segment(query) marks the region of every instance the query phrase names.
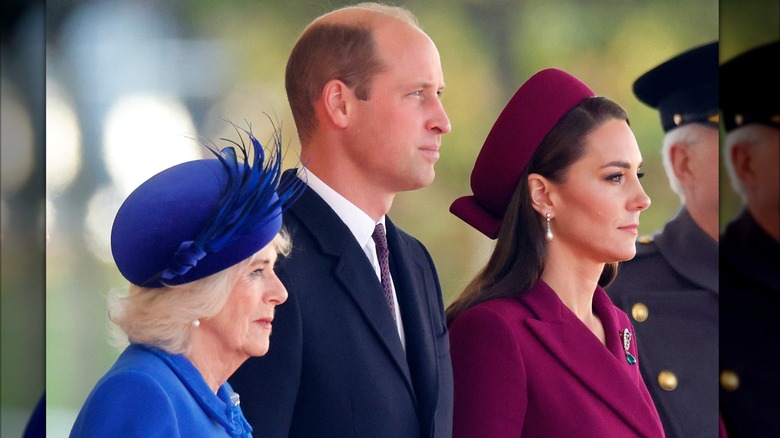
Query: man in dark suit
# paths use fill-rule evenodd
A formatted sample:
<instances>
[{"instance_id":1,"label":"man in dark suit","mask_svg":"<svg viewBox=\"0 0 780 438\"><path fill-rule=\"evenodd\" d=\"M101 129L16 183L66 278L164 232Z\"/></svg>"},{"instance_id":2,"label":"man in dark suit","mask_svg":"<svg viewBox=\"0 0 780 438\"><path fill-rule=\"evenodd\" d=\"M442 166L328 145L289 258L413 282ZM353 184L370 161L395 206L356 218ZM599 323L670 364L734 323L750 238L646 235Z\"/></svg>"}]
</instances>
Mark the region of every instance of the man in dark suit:
<instances>
[{"instance_id":1,"label":"man in dark suit","mask_svg":"<svg viewBox=\"0 0 780 438\"><path fill-rule=\"evenodd\" d=\"M659 111L664 134L662 154L667 177L680 200L680 209L657 234L638 239L636 258L621 264L616 279L606 290L615 304L631 316L637 333L642 375L656 405L667 437L713 437L718 435L718 263L719 211L718 159L719 155L718 106L718 42L713 42L686 51L650 70L635 81L633 91L640 100Z\"/></svg>"},{"instance_id":2,"label":"man in dark suit","mask_svg":"<svg viewBox=\"0 0 780 438\"><path fill-rule=\"evenodd\" d=\"M732 185L741 196L744 204L742 211L726 225L721 237L720 383L720 407L729 437L780 437L780 372L780 348L778 342L780 326L776 311L780 306L780 168L780 73L776 60L780 57L780 42L776 41L752 49L724 63L720 68L721 84L721 108L726 136L724 157Z\"/></svg>"},{"instance_id":3,"label":"man in dark suit","mask_svg":"<svg viewBox=\"0 0 780 438\"><path fill-rule=\"evenodd\" d=\"M276 312L270 352L260 360L248 360L229 381L241 397L241 407L259 437L451 437L453 392L448 336L439 282L432 258L421 243L395 226L386 215L397 192L422 188L432 183L442 137L452 126L439 99L444 85L438 50L407 9L365 3L324 14L305 29L294 48L287 65L286 88L301 142L301 161L306 167L286 172L285 177L306 179L309 186L296 205L285 213L284 224L294 243L290 256L278 264L277 272L290 293L287 303ZM381 261L389 249L389 271ZM383 247L381 228L386 230L387 251Z\"/></svg>"}]
</instances>

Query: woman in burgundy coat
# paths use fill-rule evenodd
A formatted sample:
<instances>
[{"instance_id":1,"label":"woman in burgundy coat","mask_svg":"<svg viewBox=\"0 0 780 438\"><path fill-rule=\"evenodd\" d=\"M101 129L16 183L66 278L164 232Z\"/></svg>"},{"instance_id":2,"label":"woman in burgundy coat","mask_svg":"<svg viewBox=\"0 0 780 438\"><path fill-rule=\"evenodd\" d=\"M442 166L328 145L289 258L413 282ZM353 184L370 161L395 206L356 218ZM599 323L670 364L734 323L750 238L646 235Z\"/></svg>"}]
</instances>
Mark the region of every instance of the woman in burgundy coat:
<instances>
[{"instance_id":1,"label":"woman in burgundy coat","mask_svg":"<svg viewBox=\"0 0 780 438\"><path fill-rule=\"evenodd\" d=\"M595 96L590 88L566 72L549 68L534 75L517 91L493 126L476 161L470 180L474 195L457 199L451 206L452 213L497 242L493 253L486 265L447 310L455 387L454 437L644 437L663 437L661 422L639 371L635 332L626 314L612 304L602 287L615 277L617 262L634 258L639 214L651 204L640 183L642 158L624 110L610 99Z\"/></svg>"}]
</instances>

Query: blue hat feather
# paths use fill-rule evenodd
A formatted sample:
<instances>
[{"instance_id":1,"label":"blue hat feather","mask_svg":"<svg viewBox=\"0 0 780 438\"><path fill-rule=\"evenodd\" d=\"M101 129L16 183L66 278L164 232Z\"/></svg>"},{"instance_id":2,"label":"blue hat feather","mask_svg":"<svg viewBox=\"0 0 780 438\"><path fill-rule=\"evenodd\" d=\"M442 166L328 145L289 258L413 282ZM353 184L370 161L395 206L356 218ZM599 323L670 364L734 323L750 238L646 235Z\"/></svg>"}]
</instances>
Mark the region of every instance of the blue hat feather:
<instances>
[{"instance_id":1,"label":"blue hat feather","mask_svg":"<svg viewBox=\"0 0 780 438\"><path fill-rule=\"evenodd\" d=\"M224 139L233 145L219 150L216 146L205 145L216 158L190 161L164 170L143 183L131 193L119 209L112 228L111 245L114 259L122 275L133 284L152 288L191 282L223 270L249 257L267 245L280 230L282 212L298 198L306 184L296 177L280 183L282 167L281 134L276 129L273 136L274 148L268 154L250 130L244 130L234 126L242 142ZM251 162L241 131L247 134L254 152Z\"/></svg>"}]
</instances>

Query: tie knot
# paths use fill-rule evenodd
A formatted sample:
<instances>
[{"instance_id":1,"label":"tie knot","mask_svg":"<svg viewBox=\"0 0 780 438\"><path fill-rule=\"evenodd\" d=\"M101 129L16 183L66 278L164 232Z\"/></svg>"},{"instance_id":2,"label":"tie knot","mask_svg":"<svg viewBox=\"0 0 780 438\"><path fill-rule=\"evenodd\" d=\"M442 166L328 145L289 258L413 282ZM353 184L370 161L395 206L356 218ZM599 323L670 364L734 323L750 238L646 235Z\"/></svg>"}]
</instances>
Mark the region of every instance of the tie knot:
<instances>
[{"instance_id":1,"label":"tie knot","mask_svg":"<svg viewBox=\"0 0 780 438\"><path fill-rule=\"evenodd\" d=\"M387 241L385 231L382 223L378 223L375 227L372 237L378 249L383 249L383 250L387 248Z\"/></svg>"}]
</instances>

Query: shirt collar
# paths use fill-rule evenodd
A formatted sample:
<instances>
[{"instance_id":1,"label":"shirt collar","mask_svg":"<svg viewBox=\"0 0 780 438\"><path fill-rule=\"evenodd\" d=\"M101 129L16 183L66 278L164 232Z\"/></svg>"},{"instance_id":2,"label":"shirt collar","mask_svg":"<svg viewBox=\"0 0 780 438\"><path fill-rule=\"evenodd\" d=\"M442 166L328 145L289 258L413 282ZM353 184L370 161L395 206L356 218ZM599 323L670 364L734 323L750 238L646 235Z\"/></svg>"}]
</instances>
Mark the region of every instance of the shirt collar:
<instances>
[{"instance_id":1,"label":"shirt collar","mask_svg":"<svg viewBox=\"0 0 780 438\"><path fill-rule=\"evenodd\" d=\"M355 205L333 189L320 179L309 169L302 167L298 169L298 177L307 182L308 187L312 189L316 193L329 205L350 230L359 244L364 247L367 242L371 240L376 224L372 218ZM386 224L384 215L379 219L378 223Z\"/></svg>"}]
</instances>

